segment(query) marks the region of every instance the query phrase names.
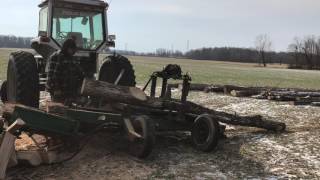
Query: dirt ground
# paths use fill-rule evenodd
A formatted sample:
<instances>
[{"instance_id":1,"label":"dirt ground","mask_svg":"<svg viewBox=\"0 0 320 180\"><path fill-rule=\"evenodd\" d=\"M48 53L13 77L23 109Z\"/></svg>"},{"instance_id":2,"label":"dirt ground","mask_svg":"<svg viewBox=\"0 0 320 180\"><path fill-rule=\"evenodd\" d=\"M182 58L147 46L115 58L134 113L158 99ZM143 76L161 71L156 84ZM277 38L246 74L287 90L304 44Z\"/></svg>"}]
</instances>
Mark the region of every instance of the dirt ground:
<instances>
[{"instance_id":1,"label":"dirt ground","mask_svg":"<svg viewBox=\"0 0 320 180\"><path fill-rule=\"evenodd\" d=\"M288 131L281 134L276 134L253 128L247 128L228 126L226 132L227 138L220 141L214 152L208 153L199 152L193 149L190 142L188 133L164 134L157 136L157 144L151 156L145 160L140 160L128 155L125 141L118 134L100 133L93 137L85 147L75 158L62 164L36 167L20 167L9 170L8 179L107 179L194 179L198 180L207 179L320 179L320 108L307 106L292 106L287 103L283 103L245 98L237 98L215 94L191 93L190 100L214 109L244 115L260 114L285 123L288 127Z\"/></svg>"}]
</instances>

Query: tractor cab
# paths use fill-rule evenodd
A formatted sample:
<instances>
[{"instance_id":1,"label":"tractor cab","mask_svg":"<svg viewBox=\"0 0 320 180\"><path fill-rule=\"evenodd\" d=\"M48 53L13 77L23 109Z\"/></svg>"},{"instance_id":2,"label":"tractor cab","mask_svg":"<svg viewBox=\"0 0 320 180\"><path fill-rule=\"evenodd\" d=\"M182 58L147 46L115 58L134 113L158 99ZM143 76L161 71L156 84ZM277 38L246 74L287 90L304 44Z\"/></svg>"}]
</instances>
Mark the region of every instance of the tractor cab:
<instances>
[{"instance_id":1,"label":"tractor cab","mask_svg":"<svg viewBox=\"0 0 320 180\"><path fill-rule=\"evenodd\" d=\"M65 40L71 38L75 40L80 51L81 50L96 51L107 46L113 45L113 39L109 39L107 34L106 11L108 5L106 2L98 0L47 0L42 2L39 6L41 9L39 15L39 37L40 43L49 43L53 48L57 49L61 47Z\"/></svg>"}]
</instances>

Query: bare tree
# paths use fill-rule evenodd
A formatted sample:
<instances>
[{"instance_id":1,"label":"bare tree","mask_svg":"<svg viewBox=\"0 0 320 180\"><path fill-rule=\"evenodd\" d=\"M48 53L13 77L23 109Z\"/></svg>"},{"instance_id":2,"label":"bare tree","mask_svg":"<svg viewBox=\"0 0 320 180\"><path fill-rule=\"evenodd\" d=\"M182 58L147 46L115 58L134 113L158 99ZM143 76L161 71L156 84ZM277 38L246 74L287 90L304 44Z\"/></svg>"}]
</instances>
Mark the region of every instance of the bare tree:
<instances>
[{"instance_id":1,"label":"bare tree","mask_svg":"<svg viewBox=\"0 0 320 180\"><path fill-rule=\"evenodd\" d=\"M312 69L314 66L314 58L317 52L317 46L316 37L312 35L305 38L302 44L302 49L305 59L306 60L308 69Z\"/></svg>"},{"instance_id":2,"label":"bare tree","mask_svg":"<svg viewBox=\"0 0 320 180\"><path fill-rule=\"evenodd\" d=\"M302 44L301 40L297 37L295 37L294 40L294 42L288 46L288 51L292 53L294 57L295 61L295 65L292 67L297 68L299 67L299 62L302 52Z\"/></svg>"},{"instance_id":3,"label":"bare tree","mask_svg":"<svg viewBox=\"0 0 320 180\"><path fill-rule=\"evenodd\" d=\"M258 36L257 35L255 42L255 46L258 53L260 57L262 64L263 62L264 67L266 67L267 63L267 52L271 51L272 43L268 35L266 34L262 34Z\"/></svg>"}]
</instances>

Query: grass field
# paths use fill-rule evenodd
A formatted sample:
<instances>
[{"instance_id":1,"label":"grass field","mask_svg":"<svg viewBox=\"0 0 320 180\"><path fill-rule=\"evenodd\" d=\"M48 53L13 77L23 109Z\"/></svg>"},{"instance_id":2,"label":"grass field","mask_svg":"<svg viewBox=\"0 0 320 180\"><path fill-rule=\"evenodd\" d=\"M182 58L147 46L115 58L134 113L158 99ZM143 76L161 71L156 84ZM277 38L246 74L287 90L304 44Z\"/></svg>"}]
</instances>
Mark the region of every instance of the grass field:
<instances>
[{"instance_id":1,"label":"grass field","mask_svg":"<svg viewBox=\"0 0 320 180\"><path fill-rule=\"evenodd\" d=\"M185 59L162 58L148 57L142 57L137 56L129 58L133 64L136 71L137 81L140 85L145 83L153 71L160 70L167 64L172 63L178 64L182 66L184 72L188 72L191 74L194 83L230 84L236 85L255 86L292 87L314 89L320 89L320 71L292 70L284 68L286 67L273 65L267 68L259 67L255 64L208 61L201 61ZM7 62L10 52L14 51L14 49L0 49L0 78L1 80L5 79Z\"/></svg>"}]
</instances>

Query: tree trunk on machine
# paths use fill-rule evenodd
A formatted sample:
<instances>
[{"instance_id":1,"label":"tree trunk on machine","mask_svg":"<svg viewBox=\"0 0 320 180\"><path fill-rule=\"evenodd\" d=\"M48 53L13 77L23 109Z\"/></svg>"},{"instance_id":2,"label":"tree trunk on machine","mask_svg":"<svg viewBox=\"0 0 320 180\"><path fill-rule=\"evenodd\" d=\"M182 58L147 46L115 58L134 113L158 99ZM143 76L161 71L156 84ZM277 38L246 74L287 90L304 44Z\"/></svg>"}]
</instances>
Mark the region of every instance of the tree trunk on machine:
<instances>
[{"instance_id":1,"label":"tree trunk on machine","mask_svg":"<svg viewBox=\"0 0 320 180\"><path fill-rule=\"evenodd\" d=\"M145 93L141 90L135 87L120 86L105 82L92 80L88 79L84 79L82 87L81 90L81 94L83 95L97 97L102 98L109 101L119 102L134 103L146 101L148 99Z\"/></svg>"},{"instance_id":2,"label":"tree trunk on machine","mask_svg":"<svg viewBox=\"0 0 320 180\"><path fill-rule=\"evenodd\" d=\"M98 81L94 81L86 79L83 84L82 91L81 91L83 95L94 96L123 103L130 105L136 105L137 108L141 107L146 112L154 110L162 111L163 110L168 110L193 114L198 115L207 113L220 122L228 124L244 126L263 128L268 130L281 131L285 130L286 127L284 123L266 120L261 116L239 116L209 109L197 104L190 102L182 103L178 101L169 101L161 99L147 99L147 98L143 91L136 88L132 89L133 88L111 85L113 84Z\"/></svg>"}]
</instances>

